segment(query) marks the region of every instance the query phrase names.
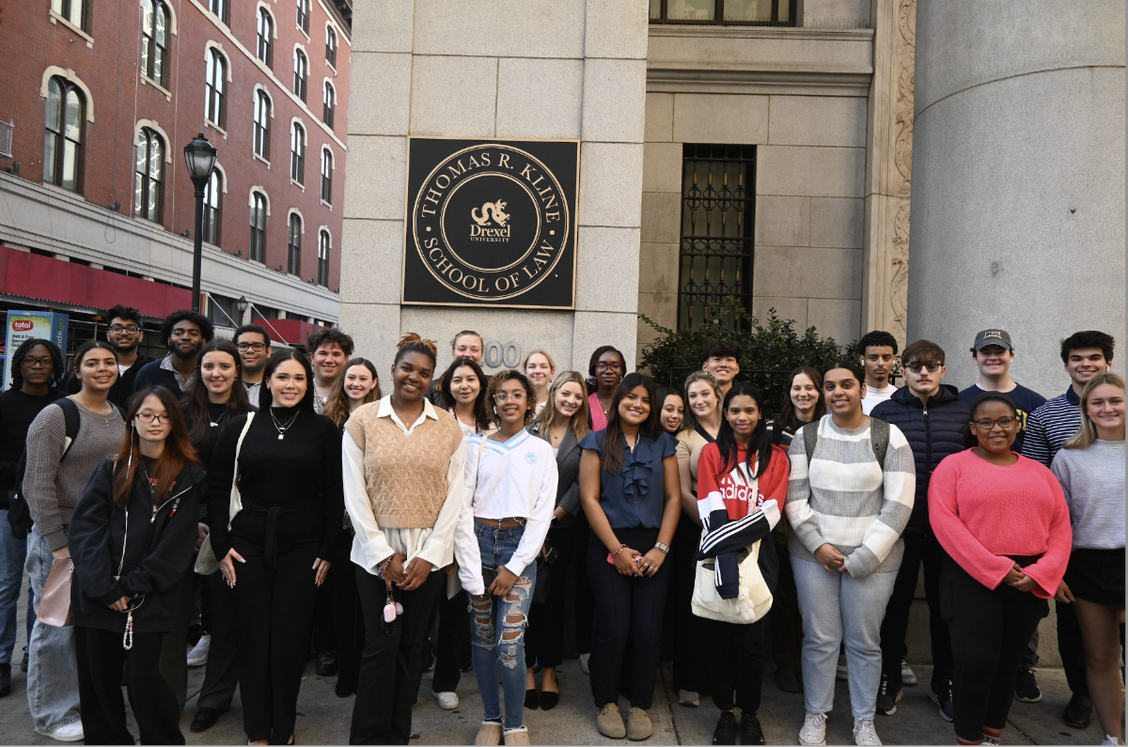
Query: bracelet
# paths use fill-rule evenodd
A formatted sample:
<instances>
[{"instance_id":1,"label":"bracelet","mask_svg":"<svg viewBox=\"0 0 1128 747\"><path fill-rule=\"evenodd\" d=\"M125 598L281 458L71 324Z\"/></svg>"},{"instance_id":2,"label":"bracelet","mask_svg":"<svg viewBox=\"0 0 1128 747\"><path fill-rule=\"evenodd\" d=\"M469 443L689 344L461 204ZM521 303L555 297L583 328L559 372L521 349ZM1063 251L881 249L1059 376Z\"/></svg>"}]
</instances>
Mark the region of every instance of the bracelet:
<instances>
[{"instance_id":1,"label":"bracelet","mask_svg":"<svg viewBox=\"0 0 1128 747\"><path fill-rule=\"evenodd\" d=\"M614 557L618 555L622 550L627 548L627 545L623 544L621 544L616 550L612 551L611 555Z\"/></svg>"},{"instance_id":2,"label":"bracelet","mask_svg":"<svg viewBox=\"0 0 1128 747\"><path fill-rule=\"evenodd\" d=\"M384 576L394 557L394 555L388 557L384 562L377 564L377 569L380 575Z\"/></svg>"}]
</instances>

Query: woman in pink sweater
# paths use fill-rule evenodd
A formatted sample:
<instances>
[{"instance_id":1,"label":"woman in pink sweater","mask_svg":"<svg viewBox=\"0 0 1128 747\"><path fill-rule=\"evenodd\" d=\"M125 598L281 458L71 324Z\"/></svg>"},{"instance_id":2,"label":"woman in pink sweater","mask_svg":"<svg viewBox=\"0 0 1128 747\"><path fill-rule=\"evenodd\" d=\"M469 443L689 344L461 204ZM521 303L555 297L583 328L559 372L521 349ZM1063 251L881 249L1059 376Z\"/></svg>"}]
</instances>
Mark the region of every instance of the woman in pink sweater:
<instances>
[{"instance_id":1,"label":"woman in pink sweater","mask_svg":"<svg viewBox=\"0 0 1128 747\"><path fill-rule=\"evenodd\" d=\"M1055 595L1068 563L1072 539L1068 507L1059 483L1047 467L1010 451L1019 428L1015 403L1007 394L986 391L972 403L970 428L980 445L944 459L933 473L929 490L929 516L934 533L948 555L940 576L942 616L948 621L954 658L953 701L958 744L998 743L1009 712L1016 671L1022 652L1041 619L1049 613L1047 600Z\"/></svg>"}]
</instances>

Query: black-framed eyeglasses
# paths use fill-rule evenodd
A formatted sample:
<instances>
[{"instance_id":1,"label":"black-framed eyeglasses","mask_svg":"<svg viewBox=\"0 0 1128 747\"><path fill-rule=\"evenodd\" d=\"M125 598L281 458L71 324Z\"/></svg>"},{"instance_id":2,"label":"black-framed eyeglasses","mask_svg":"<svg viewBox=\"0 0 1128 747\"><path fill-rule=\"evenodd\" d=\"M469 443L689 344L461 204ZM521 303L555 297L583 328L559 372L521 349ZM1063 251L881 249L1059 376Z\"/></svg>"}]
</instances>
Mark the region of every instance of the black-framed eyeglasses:
<instances>
[{"instance_id":1,"label":"black-framed eyeglasses","mask_svg":"<svg viewBox=\"0 0 1128 747\"><path fill-rule=\"evenodd\" d=\"M996 419L982 418L974 421L979 427L985 430L992 430L996 424L1005 429L1016 423L1017 418L1009 416L1004 416Z\"/></svg>"},{"instance_id":2,"label":"black-framed eyeglasses","mask_svg":"<svg viewBox=\"0 0 1128 747\"><path fill-rule=\"evenodd\" d=\"M25 358L23 364L30 368L38 368L40 367L45 368L53 366L53 360L49 358Z\"/></svg>"},{"instance_id":3,"label":"black-framed eyeglasses","mask_svg":"<svg viewBox=\"0 0 1128 747\"><path fill-rule=\"evenodd\" d=\"M169 422L169 414L157 414L155 413L142 411L137 413L135 417L142 422L153 423L159 424L163 422Z\"/></svg>"},{"instance_id":4,"label":"black-framed eyeglasses","mask_svg":"<svg viewBox=\"0 0 1128 747\"><path fill-rule=\"evenodd\" d=\"M596 364L596 370L600 372L613 371L621 371L623 368L623 364L618 362L605 363L601 362Z\"/></svg>"},{"instance_id":5,"label":"black-framed eyeglasses","mask_svg":"<svg viewBox=\"0 0 1128 747\"><path fill-rule=\"evenodd\" d=\"M137 334L141 329L135 325L124 325L116 324L110 326L109 329L113 334Z\"/></svg>"},{"instance_id":6,"label":"black-framed eyeglasses","mask_svg":"<svg viewBox=\"0 0 1128 747\"><path fill-rule=\"evenodd\" d=\"M235 345L239 351L244 352L248 350L252 350L255 352L262 352L267 346L263 343L239 343Z\"/></svg>"},{"instance_id":7,"label":"black-framed eyeglasses","mask_svg":"<svg viewBox=\"0 0 1128 747\"><path fill-rule=\"evenodd\" d=\"M942 364L935 362L921 362L917 361L906 365L905 368L906 368L916 374L920 373L922 369L926 369L930 373L934 373L939 370Z\"/></svg>"}]
</instances>

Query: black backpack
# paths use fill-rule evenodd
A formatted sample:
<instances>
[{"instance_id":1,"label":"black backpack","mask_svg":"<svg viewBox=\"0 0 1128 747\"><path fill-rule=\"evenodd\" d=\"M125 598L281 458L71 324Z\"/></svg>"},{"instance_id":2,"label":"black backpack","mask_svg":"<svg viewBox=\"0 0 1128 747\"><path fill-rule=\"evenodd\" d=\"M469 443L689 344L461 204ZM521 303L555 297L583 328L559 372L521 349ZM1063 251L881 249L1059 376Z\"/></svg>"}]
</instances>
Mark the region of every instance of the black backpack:
<instances>
[{"instance_id":1,"label":"black backpack","mask_svg":"<svg viewBox=\"0 0 1128 747\"><path fill-rule=\"evenodd\" d=\"M9 495L8 518L14 538L25 541L31 530L33 522L24 492L23 484L27 463L26 447L18 463L15 486ZM80 426L80 416L77 404L71 398L63 397L47 406L56 405L62 409L65 420L65 438L62 459L65 457L79 432Z\"/></svg>"},{"instance_id":2,"label":"black backpack","mask_svg":"<svg viewBox=\"0 0 1128 747\"><path fill-rule=\"evenodd\" d=\"M876 460L883 472L884 470L884 463L889 443L890 433L890 424L886 421L870 416L871 429L870 436L871 444ZM806 459L809 466L814 451L817 444L819 420L815 420L801 428L806 454Z\"/></svg>"}]
</instances>

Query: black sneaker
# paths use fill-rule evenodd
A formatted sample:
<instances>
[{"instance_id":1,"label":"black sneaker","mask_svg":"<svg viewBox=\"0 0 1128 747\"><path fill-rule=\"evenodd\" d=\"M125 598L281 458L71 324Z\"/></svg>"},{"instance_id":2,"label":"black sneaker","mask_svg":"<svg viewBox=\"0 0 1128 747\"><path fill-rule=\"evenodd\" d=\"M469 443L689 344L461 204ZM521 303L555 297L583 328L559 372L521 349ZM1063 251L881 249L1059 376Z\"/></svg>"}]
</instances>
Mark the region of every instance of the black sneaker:
<instances>
[{"instance_id":1,"label":"black sneaker","mask_svg":"<svg viewBox=\"0 0 1128 747\"><path fill-rule=\"evenodd\" d=\"M765 745L765 740L760 723L755 712L742 712L741 723L741 745Z\"/></svg>"},{"instance_id":2,"label":"black sneaker","mask_svg":"<svg viewBox=\"0 0 1128 747\"><path fill-rule=\"evenodd\" d=\"M0 664L0 697L6 696L10 693L11 687L11 682L10 678L11 668L11 664Z\"/></svg>"},{"instance_id":3,"label":"black sneaker","mask_svg":"<svg viewBox=\"0 0 1128 747\"><path fill-rule=\"evenodd\" d=\"M1079 729L1086 729L1090 726L1093 706L1091 700L1088 696L1081 696L1073 694L1063 713L1063 719L1067 725Z\"/></svg>"},{"instance_id":4,"label":"black sneaker","mask_svg":"<svg viewBox=\"0 0 1128 747\"><path fill-rule=\"evenodd\" d=\"M1014 696L1016 700L1026 703L1032 703L1039 702L1042 698L1042 693L1036 681L1034 670L1020 666L1016 671L1015 692Z\"/></svg>"},{"instance_id":5,"label":"black sneaker","mask_svg":"<svg viewBox=\"0 0 1128 747\"><path fill-rule=\"evenodd\" d=\"M902 692L899 688L896 692L892 692L887 675L883 672L881 676L880 684L876 702L876 709L878 713L888 716L895 714L897 710L896 703L900 701L902 697Z\"/></svg>"},{"instance_id":6,"label":"black sneaker","mask_svg":"<svg viewBox=\"0 0 1128 747\"><path fill-rule=\"evenodd\" d=\"M722 711L713 734L712 745L736 745L736 722L734 714L730 711Z\"/></svg>"},{"instance_id":7,"label":"black sneaker","mask_svg":"<svg viewBox=\"0 0 1128 747\"><path fill-rule=\"evenodd\" d=\"M939 706L939 713L944 720L951 722L954 720L954 709L952 699L952 683L949 679L939 692L933 691L930 695L931 700Z\"/></svg>"},{"instance_id":8,"label":"black sneaker","mask_svg":"<svg viewBox=\"0 0 1128 747\"><path fill-rule=\"evenodd\" d=\"M25 646L20 666L20 671L24 673L28 673L29 659L29 655L27 650Z\"/></svg>"},{"instance_id":9,"label":"black sneaker","mask_svg":"<svg viewBox=\"0 0 1128 747\"><path fill-rule=\"evenodd\" d=\"M337 656L337 652L332 650L319 651L316 658L315 672L318 676L327 677L336 675L338 671L339 667Z\"/></svg>"}]
</instances>

